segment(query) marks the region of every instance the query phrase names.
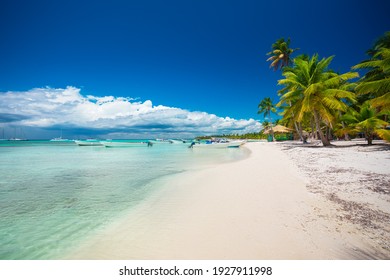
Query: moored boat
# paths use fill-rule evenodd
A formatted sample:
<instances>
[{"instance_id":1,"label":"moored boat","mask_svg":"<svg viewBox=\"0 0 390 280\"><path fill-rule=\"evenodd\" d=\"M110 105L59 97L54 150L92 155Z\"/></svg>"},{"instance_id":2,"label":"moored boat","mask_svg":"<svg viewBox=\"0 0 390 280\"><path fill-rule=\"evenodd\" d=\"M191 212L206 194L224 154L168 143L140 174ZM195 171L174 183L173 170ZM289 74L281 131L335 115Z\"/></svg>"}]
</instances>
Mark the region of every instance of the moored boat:
<instances>
[{"instance_id":1,"label":"moored boat","mask_svg":"<svg viewBox=\"0 0 390 280\"><path fill-rule=\"evenodd\" d=\"M244 140L238 140L236 141L232 141L228 143L228 145L229 143L228 148L234 148L239 147L245 144L247 142Z\"/></svg>"},{"instance_id":2,"label":"moored boat","mask_svg":"<svg viewBox=\"0 0 390 280\"><path fill-rule=\"evenodd\" d=\"M102 146L102 143L99 141L95 139L89 139L85 140L75 140L74 142L79 146Z\"/></svg>"},{"instance_id":3,"label":"moored boat","mask_svg":"<svg viewBox=\"0 0 390 280\"><path fill-rule=\"evenodd\" d=\"M170 139L167 141L169 141L173 144L182 144L186 143L186 141L182 139Z\"/></svg>"},{"instance_id":4,"label":"moored boat","mask_svg":"<svg viewBox=\"0 0 390 280\"><path fill-rule=\"evenodd\" d=\"M49 141L56 142L65 142L74 141L72 140L68 140L70 139L63 138L62 131L61 129L61 135L58 137L52 139Z\"/></svg>"},{"instance_id":5,"label":"moored boat","mask_svg":"<svg viewBox=\"0 0 390 280\"><path fill-rule=\"evenodd\" d=\"M153 140L149 140L150 143L155 144L171 144L173 143L172 140L160 139L157 139Z\"/></svg>"},{"instance_id":6,"label":"moored boat","mask_svg":"<svg viewBox=\"0 0 390 280\"><path fill-rule=\"evenodd\" d=\"M195 142L191 144L190 148L232 148L237 148L245 144L247 142L243 140L238 140L236 141L217 142L210 141L205 143L195 143Z\"/></svg>"},{"instance_id":7,"label":"moored boat","mask_svg":"<svg viewBox=\"0 0 390 280\"><path fill-rule=\"evenodd\" d=\"M12 138L8 139L8 141L29 141L27 139L21 138Z\"/></svg>"},{"instance_id":8,"label":"moored boat","mask_svg":"<svg viewBox=\"0 0 390 280\"><path fill-rule=\"evenodd\" d=\"M108 148L117 147L146 147L151 146L151 143L147 142L136 142L118 141L101 141L100 143L106 147Z\"/></svg>"},{"instance_id":9,"label":"moored boat","mask_svg":"<svg viewBox=\"0 0 390 280\"><path fill-rule=\"evenodd\" d=\"M73 140L66 139L61 137L56 137L58 138L54 138L49 141L53 142L73 142Z\"/></svg>"}]
</instances>

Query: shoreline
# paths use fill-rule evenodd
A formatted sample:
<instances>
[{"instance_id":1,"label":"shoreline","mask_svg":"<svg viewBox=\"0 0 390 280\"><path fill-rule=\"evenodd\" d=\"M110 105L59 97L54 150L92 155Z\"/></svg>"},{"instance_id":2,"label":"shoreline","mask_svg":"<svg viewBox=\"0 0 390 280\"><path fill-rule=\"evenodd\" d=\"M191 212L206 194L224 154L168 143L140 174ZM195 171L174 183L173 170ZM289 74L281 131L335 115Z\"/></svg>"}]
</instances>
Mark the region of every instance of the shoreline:
<instances>
[{"instance_id":1,"label":"shoreline","mask_svg":"<svg viewBox=\"0 0 390 280\"><path fill-rule=\"evenodd\" d=\"M244 145L252 152L249 157L239 161L220 164L201 170L190 171L167 178L156 193L122 219L86 242L75 251L65 257L65 259L179 259L187 260L192 259L354 259L389 258L390 253L384 249L380 250L368 236L352 223L332 217L338 212L336 204L323 195L312 192L307 187L309 181L300 171L301 167L292 161L293 155L286 152L280 143L270 143L258 142Z\"/></svg>"}]
</instances>

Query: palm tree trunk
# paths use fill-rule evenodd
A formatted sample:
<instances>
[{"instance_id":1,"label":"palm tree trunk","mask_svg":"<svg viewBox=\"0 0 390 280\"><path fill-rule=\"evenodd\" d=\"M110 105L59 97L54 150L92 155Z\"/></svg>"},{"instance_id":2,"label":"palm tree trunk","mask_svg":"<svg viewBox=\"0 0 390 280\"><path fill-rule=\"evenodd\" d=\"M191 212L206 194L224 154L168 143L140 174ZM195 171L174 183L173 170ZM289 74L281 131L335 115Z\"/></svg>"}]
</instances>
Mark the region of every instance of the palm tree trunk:
<instances>
[{"instance_id":1,"label":"palm tree trunk","mask_svg":"<svg viewBox=\"0 0 390 280\"><path fill-rule=\"evenodd\" d=\"M346 131L344 134L344 138L346 141L350 141L351 139L348 133ZM341 122L343 130L345 130L345 124L343 121Z\"/></svg>"},{"instance_id":2,"label":"palm tree trunk","mask_svg":"<svg viewBox=\"0 0 390 280\"><path fill-rule=\"evenodd\" d=\"M274 133L272 126L272 119L270 115L270 111L271 113L270 109L268 112L268 116L270 120L270 130L272 138L272 142L276 141L275 140Z\"/></svg>"},{"instance_id":3,"label":"palm tree trunk","mask_svg":"<svg viewBox=\"0 0 390 280\"><path fill-rule=\"evenodd\" d=\"M367 141L368 146L369 145L372 145L373 139L373 134L369 132L365 132L365 137Z\"/></svg>"},{"instance_id":4,"label":"palm tree trunk","mask_svg":"<svg viewBox=\"0 0 390 280\"><path fill-rule=\"evenodd\" d=\"M303 138L301 128L296 121L294 121L294 125L297 132L299 136L301 141L303 141Z\"/></svg>"},{"instance_id":5,"label":"palm tree trunk","mask_svg":"<svg viewBox=\"0 0 390 280\"><path fill-rule=\"evenodd\" d=\"M298 126L301 139L303 142L306 141L304 135L303 136L303 131L301 122L298 122Z\"/></svg>"},{"instance_id":6,"label":"palm tree trunk","mask_svg":"<svg viewBox=\"0 0 390 280\"><path fill-rule=\"evenodd\" d=\"M313 131L315 131L314 127L315 123L314 125L315 121L314 123L313 118L311 118L311 137L312 139L316 139L316 140L318 139L317 134L318 133Z\"/></svg>"},{"instance_id":7,"label":"palm tree trunk","mask_svg":"<svg viewBox=\"0 0 390 280\"><path fill-rule=\"evenodd\" d=\"M327 138L328 140L333 139L333 130L331 124L329 124L331 125L327 127Z\"/></svg>"},{"instance_id":8,"label":"palm tree trunk","mask_svg":"<svg viewBox=\"0 0 390 280\"><path fill-rule=\"evenodd\" d=\"M350 141L351 140L349 134L346 132L344 132L344 138L346 141ZM345 125L344 121L341 121L341 124L344 131L345 131ZM339 116L341 119L342 114L340 110L337 112L339 112Z\"/></svg>"},{"instance_id":9,"label":"palm tree trunk","mask_svg":"<svg viewBox=\"0 0 390 280\"><path fill-rule=\"evenodd\" d=\"M301 126L298 126L298 122L294 120L295 116L296 115L292 112L291 114L294 121L294 125L297 132L299 136L301 141L304 141L303 137L302 132ZM291 101L289 101L290 108L292 106L291 103Z\"/></svg>"},{"instance_id":10,"label":"palm tree trunk","mask_svg":"<svg viewBox=\"0 0 390 280\"><path fill-rule=\"evenodd\" d=\"M316 125L317 130L320 136L321 140L323 144L323 146L329 146L331 145L329 140L324 135L321 129L320 124L320 119L319 115L317 111L314 111L314 117Z\"/></svg>"}]
</instances>

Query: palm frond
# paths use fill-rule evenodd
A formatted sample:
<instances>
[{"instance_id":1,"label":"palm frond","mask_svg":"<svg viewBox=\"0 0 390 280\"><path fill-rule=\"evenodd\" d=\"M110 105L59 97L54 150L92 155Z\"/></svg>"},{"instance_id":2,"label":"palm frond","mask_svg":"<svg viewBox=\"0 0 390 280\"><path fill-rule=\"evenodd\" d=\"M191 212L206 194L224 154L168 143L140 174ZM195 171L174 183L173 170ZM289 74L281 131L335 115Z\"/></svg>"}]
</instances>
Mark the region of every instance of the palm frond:
<instances>
[{"instance_id":1,"label":"palm frond","mask_svg":"<svg viewBox=\"0 0 390 280\"><path fill-rule=\"evenodd\" d=\"M387 141L388 142L390 142L390 130L383 129L380 129L376 130L376 132L377 133L379 137Z\"/></svg>"},{"instance_id":2,"label":"palm frond","mask_svg":"<svg viewBox=\"0 0 390 280\"><path fill-rule=\"evenodd\" d=\"M387 122L377 118L374 115L373 117L366 119L356 124L357 127L363 129L370 129L374 130L378 129L382 129L388 124Z\"/></svg>"},{"instance_id":3,"label":"palm frond","mask_svg":"<svg viewBox=\"0 0 390 280\"><path fill-rule=\"evenodd\" d=\"M347 110L348 106L344 103L340 101L337 99L330 97L324 97L323 99L322 97L322 102L330 109L342 111L343 112Z\"/></svg>"},{"instance_id":4,"label":"palm frond","mask_svg":"<svg viewBox=\"0 0 390 280\"><path fill-rule=\"evenodd\" d=\"M304 93L308 95L310 95L318 93L323 91L325 87L324 87L323 83L319 82L317 83L313 83L311 84L306 88Z\"/></svg>"},{"instance_id":5,"label":"palm frond","mask_svg":"<svg viewBox=\"0 0 390 280\"><path fill-rule=\"evenodd\" d=\"M347 72L347 73L336 75L338 74L334 74L333 77L330 78L324 81L324 84L327 86L331 87L338 86L343 82L354 78L358 78L359 76L360 75L356 72Z\"/></svg>"},{"instance_id":6,"label":"palm frond","mask_svg":"<svg viewBox=\"0 0 390 280\"><path fill-rule=\"evenodd\" d=\"M349 112L341 116L340 120L348 124L357 123L359 122L355 115L355 114Z\"/></svg>"},{"instance_id":7,"label":"palm frond","mask_svg":"<svg viewBox=\"0 0 390 280\"><path fill-rule=\"evenodd\" d=\"M387 93L379 97L375 98L371 100L371 105L376 108L381 107L387 108L390 109L390 92Z\"/></svg>"},{"instance_id":8,"label":"palm frond","mask_svg":"<svg viewBox=\"0 0 390 280\"><path fill-rule=\"evenodd\" d=\"M380 67L381 62L377 60L366 60L368 61L364 61L356 65L351 67L351 69L355 70L359 69L372 68L376 68Z\"/></svg>"},{"instance_id":9,"label":"palm frond","mask_svg":"<svg viewBox=\"0 0 390 280\"><path fill-rule=\"evenodd\" d=\"M326 102L322 102L324 103L319 104L316 106L316 110L317 110L322 120L326 120L330 125L334 120L335 118L334 115L334 110L333 110L324 104Z\"/></svg>"},{"instance_id":10,"label":"palm frond","mask_svg":"<svg viewBox=\"0 0 390 280\"><path fill-rule=\"evenodd\" d=\"M356 96L353 92L346 90L340 89L334 88L336 89L328 89L324 90L325 95L329 95L333 96L338 99L346 99L349 101L353 103L357 103Z\"/></svg>"},{"instance_id":11,"label":"palm frond","mask_svg":"<svg viewBox=\"0 0 390 280\"><path fill-rule=\"evenodd\" d=\"M366 82L361 82L356 88L357 93L362 94L371 93L385 93L390 92L390 77L383 79L374 81Z\"/></svg>"}]
</instances>

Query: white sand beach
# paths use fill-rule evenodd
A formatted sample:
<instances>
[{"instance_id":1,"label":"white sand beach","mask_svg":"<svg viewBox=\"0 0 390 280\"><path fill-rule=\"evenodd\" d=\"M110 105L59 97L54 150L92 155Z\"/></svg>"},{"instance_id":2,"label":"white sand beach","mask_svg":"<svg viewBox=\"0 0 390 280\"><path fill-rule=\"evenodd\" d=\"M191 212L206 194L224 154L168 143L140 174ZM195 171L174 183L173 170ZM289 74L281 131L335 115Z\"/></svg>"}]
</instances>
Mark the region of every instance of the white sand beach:
<instances>
[{"instance_id":1,"label":"white sand beach","mask_svg":"<svg viewBox=\"0 0 390 280\"><path fill-rule=\"evenodd\" d=\"M122 219L88 241L76 251L68 255L65 259L373 259L390 259L390 149L388 145L356 146L356 142L347 142L354 147L329 148L304 146L297 142L273 143L247 143L244 148L251 150L251 155L244 160L217 165L203 170L187 172L166 178L160 190Z\"/></svg>"}]
</instances>

